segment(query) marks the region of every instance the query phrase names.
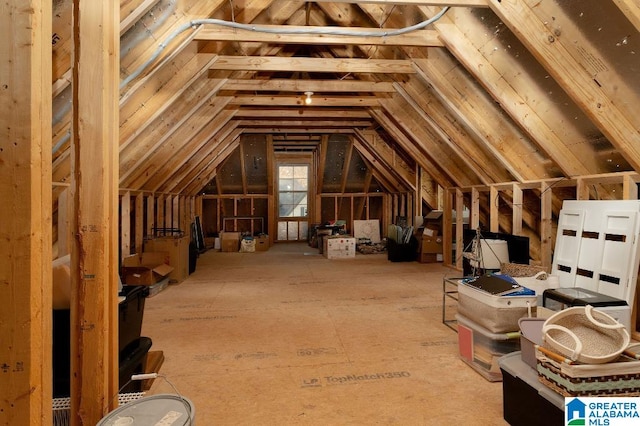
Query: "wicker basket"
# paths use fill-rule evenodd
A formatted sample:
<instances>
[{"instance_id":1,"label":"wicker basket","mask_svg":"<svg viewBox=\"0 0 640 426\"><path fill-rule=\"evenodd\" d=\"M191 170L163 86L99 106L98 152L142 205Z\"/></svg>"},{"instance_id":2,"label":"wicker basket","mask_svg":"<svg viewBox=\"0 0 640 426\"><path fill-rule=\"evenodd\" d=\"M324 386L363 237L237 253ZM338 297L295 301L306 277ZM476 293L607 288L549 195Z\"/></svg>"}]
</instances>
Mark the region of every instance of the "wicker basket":
<instances>
[{"instance_id":1,"label":"wicker basket","mask_svg":"<svg viewBox=\"0 0 640 426\"><path fill-rule=\"evenodd\" d=\"M619 323L611 316L601 311L595 310L591 305L572 307L558 312L547 319L542 330L544 343L553 350L575 361L590 364L599 364L609 362L617 358L628 346L630 342L630 336L623 324Z\"/></svg>"}]
</instances>

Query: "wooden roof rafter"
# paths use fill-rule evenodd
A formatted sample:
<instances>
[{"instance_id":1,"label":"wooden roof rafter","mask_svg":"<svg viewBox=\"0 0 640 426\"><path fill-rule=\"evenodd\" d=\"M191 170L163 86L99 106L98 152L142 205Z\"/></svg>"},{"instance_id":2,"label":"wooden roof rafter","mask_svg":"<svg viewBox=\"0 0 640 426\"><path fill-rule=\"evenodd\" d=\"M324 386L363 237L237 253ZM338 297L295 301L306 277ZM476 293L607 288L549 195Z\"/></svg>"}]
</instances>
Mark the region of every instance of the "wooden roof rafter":
<instances>
[{"instance_id":1,"label":"wooden roof rafter","mask_svg":"<svg viewBox=\"0 0 640 426\"><path fill-rule=\"evenodd\" d=\"M567 40L537 16L540 11L534 11L530 0L514 0L507 2L501 2L497 0L489 0L490 7L511 30L563 88L616 148L622 152L635 171L640 169L640 116L632 117L619 107L608 95L602 85L625 87L624 82L617 82L614 74L607 74L610 81L599 83L587 70L591 69L590 59L573 53L579 48L589 51L593 50L588 41L576 34L572 34L572 40ZM565 15L561 9L550 4L545 6L553 9L553 13L559 16Z\"/></svg>"}]
</instances>

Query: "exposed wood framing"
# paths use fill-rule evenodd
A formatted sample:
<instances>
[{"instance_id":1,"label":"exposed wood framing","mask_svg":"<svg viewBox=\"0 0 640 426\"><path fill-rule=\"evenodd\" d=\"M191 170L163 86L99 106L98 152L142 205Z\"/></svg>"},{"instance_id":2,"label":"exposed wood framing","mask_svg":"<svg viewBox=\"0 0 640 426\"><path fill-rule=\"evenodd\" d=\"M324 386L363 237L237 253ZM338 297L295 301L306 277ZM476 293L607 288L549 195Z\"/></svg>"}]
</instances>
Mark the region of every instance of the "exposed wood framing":
<instances>
[{"instance_id":1,"label":"exposed wood framing","mask_svg":"<svg viewBox=\"0 0 640 426\"><path fill-rule=\"evenodd\" d=\"M215 63L211 65L209 69L224 70L271 71L289 71L294 69L300 72L331 72L354 73L391 73L410 74L415 73L410 61L406 60L347 59L315 58L309 58L297 57L293 58L256 56L250 57L226 56L220 56Z\"/></svg>"},{"instance_id":2,"label":"exposed wood framing","mask_svg":"<svg viewBox=\"0 0 640 426\"><path fill-rule=\"evenodd\" d=\"M393 45L416 46L442 46L437 33L431 30L422 30L400 35L387 36L389 29L366 28L322 27L285 25L286 26L262 25L255 26L256 30L251 31L242 29L220 27L210 28L201 31L195 39L199 41L222 40L222 41L297 44L352 45ZM337 35L331 34L336 31L345 32L353 32L353 34ZM357 31L364 31L377 35L358 35Z\"/></svg>"},{"instance_id":3,"label":"exposed wood framing","mask_svg":"<svg viewBox=\"0 0 640 426\"><path fill-rule=\"evenodd\" d=\"M72 147L74 167L74 213L72 227L77 233L71 260L72 299L71 304L71 424L96 424L114 405L113 395L118 393L118 325L117 321L118 265L117 231L118 203L117 179L118 175L118 130L119 4L113 1L95 2L88 0L74 0L74 33L73 94ZM105 90L95 91L96 84Z\"/></svg>"},{"instance_id":4,"label":"exposed wood framing","mask_svg":"<svg viewBox=\"0 0 640 426\"><path fill-rule=\"evenodd\" d=\"M589 71L591 67L588 58L576 51L575 33L570 40L565 40L560 31L549 26L538 14L546 15L546 11L533 9L541 4L533 0L516 0L505 2L489 0L491 8L528 48L563 88L617 149L624 153L625 157L635 170L640 170L640 118L630 116L613 101L602 85L625 85L620 81L598 82ZM593 49L585 38L579 41L581 48L588 52ZM551 13L560 15L564 13L560 8L548 5L553 8ZM609 80L617 80L613 74L608 74Z\"/></svg>"},{"instance_id":5,"label":"exposed wood framing","mask_svg":"<svg viewBox=\"0 0 640 426\"><path fill-rule=\"evenodd\" d=\"M0 16L0 51L4 52L0 67L0 111L0 149L2 160L0 171L0 197L5 205L0 230L3 242L0 246L0 256L3 260L0 267L0 297L4 304L0 311L0 364L4 366L0 375L0 424L22 426L37 424L52 424L51 398L52 384L51 323L52 289L51 266L52 250L51 229L52 225L51 128L51 38L52 2L39 1L9 0L3 3L3 12Z\"/></svg>"}]
</instances>

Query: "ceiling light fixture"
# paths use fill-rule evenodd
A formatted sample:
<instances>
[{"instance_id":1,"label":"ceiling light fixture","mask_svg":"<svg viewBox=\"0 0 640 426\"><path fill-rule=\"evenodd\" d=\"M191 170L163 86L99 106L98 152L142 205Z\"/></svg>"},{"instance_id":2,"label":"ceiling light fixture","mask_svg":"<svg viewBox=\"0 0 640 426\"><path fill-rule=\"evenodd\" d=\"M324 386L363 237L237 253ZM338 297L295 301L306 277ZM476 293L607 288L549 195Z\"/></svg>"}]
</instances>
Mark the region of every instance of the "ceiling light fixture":
<instances>
[{"instance_id":1,"label":"ceiling light fixture","mask_svg":"<svg viewBox=\"0 0 640 426\"><path fill-rule=\"evenodd\" d=\"M314 94L313 93L312 91L307 91L303 93L306 95L306 99L305 97L304 102L306 105L310 105L312 102L312 98L310 97Z\"/></svg>"}]
</instances>

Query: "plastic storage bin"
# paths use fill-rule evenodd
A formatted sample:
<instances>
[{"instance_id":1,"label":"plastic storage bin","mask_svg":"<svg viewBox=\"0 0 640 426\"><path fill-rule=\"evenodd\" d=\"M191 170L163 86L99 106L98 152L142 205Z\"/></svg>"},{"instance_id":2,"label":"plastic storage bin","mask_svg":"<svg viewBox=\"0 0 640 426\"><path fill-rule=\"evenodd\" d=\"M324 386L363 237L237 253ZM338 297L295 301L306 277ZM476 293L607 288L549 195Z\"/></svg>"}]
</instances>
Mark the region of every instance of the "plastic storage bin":
<instances>
[{"instance_id":1,"label":"plastic storage bin","mask_svg":"<svg viewBox=\"0 0 640 426\"><path fill-rule=\"evenodd\" d=\"M130 344L140 338L142 325L145 304L145 300L149 293L149 288L146 286L123 286L121 294L126 298L119 303L119 351L122 352Z\"/></svg>"},{"instance_id":2,"label":"plastic storage bin","mask_svg":"<svg viewBox=\"0 0 640 426\"><path fill-rule=\"evenodd\" d=\"M502 381L502 376L498 361L501 356L516 351L520 350L520 332L504 333L491 333L485 328L458 314L456 318L458 325L458 334L460 358L489 381Z\"/></svg>"},{"instance_id":3,"label":"plastic storage bin","mask_svg":"<svg viewBox=\"0 0 640 426\"><path fill-rule=\"evenodd\" d=\"M120 352L119 361L119 388L121 388L121 393L142 392L143 381L139 380L135 381L130 381L132 375L137 374L144 373L148 352L152 345L151 339L147 337L140 337L128 345L126 350Z\"/></svg>"},{"instance_id":4,"label":"plastic storage bin","mask_svg":"<svg viewBox=\"0 0 640 426\"><path fill-rule=\"evenodd\" d=\"M514 332L519 330L518 319L526 317L532 317L536 315L537 299L536 295L524 296L502 296L494 295L478 289L461 281L458 287L458 312L463 316L470 319L481 326L493 333L501 333Z\"/></svg>"},{"instance_id":5,"label":"plastic storage bin","mask_svg":"<svg viewBox=\"0 0 640 426\"><path fill-rule=\"evenodd\" d=\"M527 426L547 426L564 425L564 397L550 389L539 381L537 372L525 364L521 358L520 353L515 352L499 358L499 365L502 371L503 385L503 408L504 418L510 425Z\"/></svg>"}]
</instances>

